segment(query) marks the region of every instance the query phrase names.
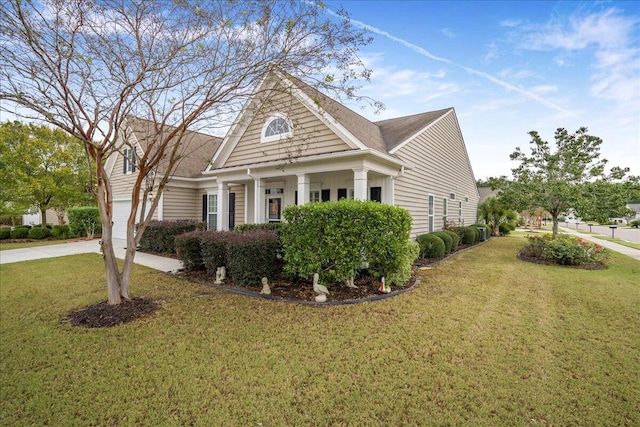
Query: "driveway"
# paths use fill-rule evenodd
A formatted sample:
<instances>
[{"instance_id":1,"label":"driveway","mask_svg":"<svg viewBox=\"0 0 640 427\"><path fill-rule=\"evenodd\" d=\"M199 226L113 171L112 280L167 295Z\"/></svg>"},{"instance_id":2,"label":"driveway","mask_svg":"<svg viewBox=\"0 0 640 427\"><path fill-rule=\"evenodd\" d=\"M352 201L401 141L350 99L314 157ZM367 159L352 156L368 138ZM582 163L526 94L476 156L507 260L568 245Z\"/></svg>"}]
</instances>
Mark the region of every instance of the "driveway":
<instances>
[{"instance_id":1,"label":"driveway","mask_svg":"<svg viewBox=\"0 0 640 427\"><path fill-rule=\"evenodd\" d=\"M51 258L78 254L91 253L100 254L100 247L98 238L93 240L83 240L51 245L0 251L0 264L5 264L47 258ZM179 260L138 252L135 257L134 262L160 271L170 272L176 271L182 268L182 264ZM125 255L126 241L122 239L113 239L115 253L117 258L123 259Z\"/></svg>"}]
</instances>

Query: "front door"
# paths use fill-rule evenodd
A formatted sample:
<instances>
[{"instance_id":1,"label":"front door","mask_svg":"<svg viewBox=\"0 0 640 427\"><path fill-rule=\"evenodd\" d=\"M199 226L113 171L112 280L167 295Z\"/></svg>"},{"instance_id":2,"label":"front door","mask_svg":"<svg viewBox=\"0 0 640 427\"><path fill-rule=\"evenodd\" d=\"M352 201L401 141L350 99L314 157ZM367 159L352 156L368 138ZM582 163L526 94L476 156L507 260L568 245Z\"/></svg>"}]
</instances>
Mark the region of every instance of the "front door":
<instances>
[{"instance_id":1,"label":"front door","mask_svg":"<svg viewBox=\"0 0 640 427\"><path fill-rule=\"evenodd\" d=\"M282 204L283 199L282 195L269 195L267 198L267 218L269 223L276 222L281 222Z\"/></svg>"},{"instance_id":2,"label":"front door","mask_svg":"<svg viewBox=\"0 0 640 427\"><path fill-rule=\"evenodd\" d=\"M283 206L284 196L284 188L269 188L265 190L265 194L266 222L272 223L277 222L281 222L281 218Z\"/></svg>"}]
</instances>

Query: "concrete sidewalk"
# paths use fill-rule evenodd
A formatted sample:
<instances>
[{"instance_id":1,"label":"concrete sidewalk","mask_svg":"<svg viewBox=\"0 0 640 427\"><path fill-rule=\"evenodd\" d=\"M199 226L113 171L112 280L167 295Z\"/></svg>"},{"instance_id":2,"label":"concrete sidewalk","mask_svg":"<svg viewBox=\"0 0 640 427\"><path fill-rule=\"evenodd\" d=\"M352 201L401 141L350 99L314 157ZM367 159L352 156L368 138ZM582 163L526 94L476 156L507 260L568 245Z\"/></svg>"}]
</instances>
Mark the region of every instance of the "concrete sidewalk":
<instances>
[{"instance_id":1,"label":"concrete sidewalk","mask_svg":"<svg viewBox=\"0 0 640 427\"><path fill-rule=\"evenodd\" d=\"M53 245L7 250L0 251L0 264L5 264L38 259L59 257L78 254L91 253L100 254L100 247L98 238L93 240L88 240L69 242ZM134 261L137 264L141 265L165 272L174 272L182 268L182 264L179 260L138 252L137 251ZM124 259L126 245L126 241L122 239L113 239L113 243L116 257L120 259Z\"/></svg>"},{"instance_id":2,"label":"concrete sidewalk","mask_svg":"<svg viewBox=\"0 0 640 427\"><path fill-rule=\"evenodd\" d=\"M640 260L640 250L625 246L612 242L597 238L593 235L581 233L566 227L559 227L559 230L565 233L573 235L581 238L588 241L596 243L609 249L623 254L631 257L635 259Z\"/></svg>"}]
</instances>

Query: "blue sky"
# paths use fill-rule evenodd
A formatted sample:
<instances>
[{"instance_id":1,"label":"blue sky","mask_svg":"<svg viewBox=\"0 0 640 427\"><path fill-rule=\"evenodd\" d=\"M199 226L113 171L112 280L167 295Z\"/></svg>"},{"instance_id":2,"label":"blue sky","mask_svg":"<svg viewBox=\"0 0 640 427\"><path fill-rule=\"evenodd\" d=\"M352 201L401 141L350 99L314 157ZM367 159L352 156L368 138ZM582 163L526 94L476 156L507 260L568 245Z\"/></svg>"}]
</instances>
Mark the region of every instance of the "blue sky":
<instances>
[{"instance_id":1,"label":"blue sky","mask_svg":"<svg viewBox=\"0 0 640 427\"><path fill-rule=\"evenodd\" d=\"M373 72L371 81L358 92L384 103L387 110L375 116L371 108L356 111L373 121L450 107L456 110L476 179L500 175L511 176L511 171L517 164L508 158L517 145L528 151L530 138L527 132L535 130L552 144L556 128L563 127L572 132L582 126L603 139L602 157L609 159L609 166L628 166L634 175L640 175L640 1L583 2L523 1L488 2L484 1L326 1L329 10L337 10L342 3L356 24L370 27L374 41L362 50L361 57Z\"/></svg>"}]
</instances>

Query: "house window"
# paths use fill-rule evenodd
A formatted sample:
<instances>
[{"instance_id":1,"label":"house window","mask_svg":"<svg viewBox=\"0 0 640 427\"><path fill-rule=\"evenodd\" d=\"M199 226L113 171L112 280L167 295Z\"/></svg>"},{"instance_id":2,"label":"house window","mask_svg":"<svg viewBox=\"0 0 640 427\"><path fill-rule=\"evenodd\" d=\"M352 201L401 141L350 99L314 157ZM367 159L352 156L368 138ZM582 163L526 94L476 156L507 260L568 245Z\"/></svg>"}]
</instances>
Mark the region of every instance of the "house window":
<instances>
[{"instance_id":1,"label":"house window","mask_svg":"<svg viewBox=\"0 0 640 427\"><path fill-rule=\"evenodd\" d=\"M428 199L428 231L433 233L434 229L434 196L429 194Z\"/></svg>"},{"instance_id":2,"label":"house window","mask_svg":"<svg viewBox=\"0 0 640 427\"><path fill-rule=\"evenodd\" d=\"M459 201L458 206L458 223L462 225L463 224L462 213L462 201Z\"/></svg>"},{"instance_id":3,"label":"house window","mask_svg":"<svg viewBox=\"0 0 640 427\"><path fill-rule=\"evenodd\" d=\"M314 190L316 191L310 191L309 196L309 202L312 203L319 202L320 200L320 191L318 190Z\"/></svg>"},{"instance_id":4,"label":"house window","mask_svg":"<svg viewBox=\"0 0 640 427\"><path fill-rule=\"evenodd\" d=\"M382 202L382 198L381 187L371 187L370 190L370 199L371 201Z\"/></svg>"},{"instance_id":5,"label":"house window","mask_svg":"<svg viewBox=\"0 0 640 427\"><path fill-rule=\"evenodd\" d=\"M207 228L210 230L217 230L217 194L208 194L207 213Z\"/></svg>"},{"instance_id":6,"label":"house window","mask_svg":"<svg viewBox=\"0 0 640 427\"><path fill-rule=\"evenodd\" d=\"M123 174L129 174L135 172L135 166L136 158L135 151L131 148L125 148L123 153L124 161Z\"/></svg>"},{"instance_id":7,"label":"house window","mask_svg":"<svg viewBox=\"0 0 640 427\"><path fill-rule=\"evenodd\" d=\"M448 200L447 198L443 198L443 214L442 219L443 223L443 227L446 227L448 218Z\"/></svg>"},{"instance_id":8,"label":"house window","mask_svg":"<svg viewBox=\"0 0 640 427\"><path fill-rule=\"evenodd\" d=\"M338 200L345 199L353 200L354 198L354 189L352 188L339 188L338 191Z\"/></svg>"},{"instance_id":9,"label":"house window","mask_svg":"<svg viewBox=\"0 0 640 427\"><path fill-rule=\"evenodd\" d=\"M455 193L450 193L450 198L451 200L455 200L456 198L456 197Z\"/></svg>"},{"instance_id":10,"label":"house window","mask_svg":"<svg viewBox=\"0 0 640 427\"><path fill-rule=\"evenodd\" d=\"M469 201L467 196L466 198L465 196L465 200L463 201L468 202Z\"/></svg>"},{"instance_id":11,"label":"house window","mask_svg":"<svg viewBox=\"0 0 640 427\"><path fill-rule=\"evenodd\" d=\"M291 138L293 135L293 131L292 126L288 118L284 114L278 113L267 120L263 127L261 135L261 142L264 143L281 140L282 139Z\"/></svg>"}]
</instances>

